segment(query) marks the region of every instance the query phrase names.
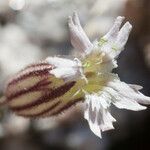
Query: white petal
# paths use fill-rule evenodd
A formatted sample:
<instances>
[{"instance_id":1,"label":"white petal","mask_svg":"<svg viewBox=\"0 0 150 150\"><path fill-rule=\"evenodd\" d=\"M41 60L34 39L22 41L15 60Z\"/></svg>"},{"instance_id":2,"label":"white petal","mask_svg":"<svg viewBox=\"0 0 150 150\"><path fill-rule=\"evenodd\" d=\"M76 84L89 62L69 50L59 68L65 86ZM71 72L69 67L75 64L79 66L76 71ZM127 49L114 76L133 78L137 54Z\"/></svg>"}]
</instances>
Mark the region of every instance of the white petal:
<instances>
[{"instance_id":1,"label":"white petal","mask_svg":"<svg viewBox=\"0 0 150 150\"><path fill-rule=\"evenodd\" d=\"M112 122L116 122L116 119L109 113L107 114L109 118L111 121Z\"/></svg>"},{"instance_id":2,"label":"white petal","mask_svg":"<svg viewBox=\"0 0 150 150\"><path fill-rule=\"evenodd\" d=\"M107 92L107 94L111 96L111 100L113 104L117 107L121 109L126 109L136 111L143 110L147 108L143 106L142 106L135 101L135 100L125 97L125 96L120 94L120 93L116 91L112 88L108 87L107 87L103 89L105 90L103 91Z\"/></svg>"},{"instance_id":3,"label":"white petal","mask_svg":"<svg viewBox=\"0 0 150 150\"><path fill-rule=\"evenodd\" d=\"M101 117L101 123L100 127L101 125L101 130L104 131L112 129L114 129L113 125L112 123L116 121L110 113L109 110L109 108L111 104L111 99L110 95L106 94L108 93L102 92L98 98L101 108L99 111L98 118L96 119L100 119Z\"/></svg>"},{"instance_id":4,"label":"white petal","mask_svg":"<svg viewBox=\"0 0 150 150\"><path fill-rule=\"evenodd\" d=\"M127 41L132 28L132 25L128 22L126 22L119 32L116 42L116 45L118 45L118 48L122 50L124 47Z\"/></svg>"},{"instance_id":5,"label":"white petal","mask_svg":"<svg viewBox=\"0 0 150 150\"><path fill-rule=\"evenodd\" d=\"M95 94L91 94L93 95L86 95L85 106L84 118L87 119L88 122L91 130L92 130L93 133L101 138L101 131L105 131L107 130L114 129L112 122L116 121L109 112L108 109L110 105L110 103L102 97L104 97L104 95L102 96L101 97Z\"/></svg>"},{"instance_id":6,"label":"white petal","mask_svg":"<svg viewBox=\"0 0 150 150\"><path fill-rule=\"evenodd\" d=\"M88 48L93 46L92 45L92 44L87 36L80 23L80 21L77 13L75 12L74 11L73 18L74 24L75 24L82 35L83 36L85 41L86 41L87 45Z\"/></svg>"},{"instance_id":7,"label":"white petal","mask_svg":"<svg viewBox=\"0 0 150 150\"><path fill-rule=\"evenodd\" d=\"M54 67L52 68L54 69L50 70L50 74L56 75L54 76L57 78L61 78L66 80L66 81L68 80L72 80L78 78L80 76L84 76L82 74L81 62L76 58L73 60L68 59L64 58L54 57L49 57L45 60Z\"/></svg>"},{"instance_id":8,"label":"white petal","mask_svg":"<svg viewBox=\"0 0 150 150\"><path fill-rule=\"evenodd\" d=\"M93 133L97 136L101 138L101 133L100 126L99 126L97 121L95 117L95 119L93 118L92 117L92 112L93 108L95 108L92 104L91 106L91 102L90 97L91 99L90 95L87 95L86 98L85 105L84 118L88 121L89 125L90 128ZM97 105L98 108L99 106L98 105L94 103L95 107Z\"/></svg>"},{"instance_id":9,"label":"white petal","mask_svg":"<svg viewBox=\"0 0 150 150\"><path fill-rule=\"evenodd\" d=\"M143 89L143 87L139 85L133 84L128 84L129 86L137 92L142 89Z\"/></svg>"},{"instance_id":10,"label":"white petal","mask_svg":"<svg viewBox=\"0 0 150 150\"><path fill-rule=\"evenodd\" d=\"M132 28L132 25L128 22L126 22L120 30L119 32L119 28L120 28L122 21L123 23L124 17L117 17L117 18L113 26L107 34L101 38L99 43L100 47L100 51L105 52L111 60L112 59L113 59L117 57L124 48L125 45L129 36L130 32Z\"/></svg>"},{"instance_id":11,"label":"white petal","mask_svg":"<svg viewBox=\"0 0 150 150\"><path fill-rule=\"evenodd\" d=\"M109 112L108 109L101 108L100 112L99 110L99 116L98 114L97 119L101 120L100 121L99 123L101 131L107 131L115 128L113 126L113 122L115 122L116 121Z\"/></svg>"},{"instance_id":12,"label":"white petal","mask_svg":"<svg viewBox=\"0 0 150 150\"><path fill-rule=\"evenodd\" d=\"M82 28L78 17L77 13L75 13L74 12L73 17L69 17L68 21L69 29L70 33L71 41L72 44L75 49L80 50L80 52L83 52L85 54L89 53L91 50L93 46L93 44L92 44Z\"/></svg>"},{"instance_id":13,"label":"white petal","mask_svg":"<svg viewBox=\"0 0 150 150\"><path fill-rule=\"evenodd\" d=\"M107 40L114 40L114 38L116 38L119 31L119 29L122 23L125 18L125 17L118 16L115 21L113 26L109 31L103 38Z\"/></svg>"},{"instance_id":14,"label":"white petal","mask_svg":"<svg viewBox=\"0 0 150 150\"><path fill-rule=\"evenodd\" d=\"M87 121L89 122L89 126L92 132L97 136L101 138L102 138L101 131L100 127L97 122L94 123L93 124L91 120Z\"/></svg>"},{"instance_id":15,"label":"white petal","mask_svg":"<svg viewBox=\"0 0 150 150\"><path fill-rule=\"evenodd\" d=\"M136 111L145 110L146 108L146 107L139 104L135 101L130 99L128 99L122 98L124 99L120 99L120 101L117 101L113 103L114 105L120 109L126 109Z\"/></svg>"},{"instance_id":16,"label":"white petal","mask_svg":"<svg viewBox=\"0 0 150 150\"><path fill-rule=\"evenodd\" d=\"M144 95L138 91L137 91L129 86L129 85L125 83L118 80L111 82L108 83L108 86L112 88L116 91L121 95L124 97L129 98L127 99L131 99L139 103L144 104L150 104L150 97Z\"/></svg>"},{"instance_id":17,"label":"white petal","mask_svg":"<svg viewBox=\"0 0 150 150\"><path fill-rule=\"evenodd\" d=\"M77 66L77 62L69 59L57 57L47 57L46 60L49 64L54 65L56 67L76 67Z\"/></svg>"}]
</instances>

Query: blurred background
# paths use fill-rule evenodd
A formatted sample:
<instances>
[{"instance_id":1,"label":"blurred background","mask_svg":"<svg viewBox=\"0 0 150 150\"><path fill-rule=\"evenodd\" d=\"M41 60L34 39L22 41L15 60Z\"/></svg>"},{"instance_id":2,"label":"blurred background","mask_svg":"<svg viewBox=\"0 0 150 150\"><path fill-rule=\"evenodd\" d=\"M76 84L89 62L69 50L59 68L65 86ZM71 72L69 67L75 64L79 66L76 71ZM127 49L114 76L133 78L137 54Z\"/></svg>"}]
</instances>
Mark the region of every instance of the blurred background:
<instances>
[{"instance_id":1,"label":"blurred background","mask_svg":"<svg viewBox=\"0 0 150 150\"><path fill-rule=\"evenodd\" d=\"M150 0L0 0L0 93L2 93L6 82L9 77L28 64L43 59L48 56L61 55L67 55L73 53L73 49L70 43L67 24L67 17L73 13L76 10L79 14L83 27L91 40L99 39L103 35L105 34L112 25L115 18L119 15L123 15L130 21L133 26L133 29L125 49L121 54L118 59L119 68L115 70L119 75L122 80L128 83L141 84L144 88L142 91L145 95L150 96ZM117 123L114 124L115 130L110 131L103 133L103 137L101 140L90 131L87 121L83 119L83 112L78 108L74 108L73 110L57 120L51 118L36 120L30 120L18 117L11 113L6 108L0 108L0 150L131 150L148 150L150 146L150 106L146 111L136 112L116 109L112 107L112 114L117 119Z\"/></svg>"}]
</instances>

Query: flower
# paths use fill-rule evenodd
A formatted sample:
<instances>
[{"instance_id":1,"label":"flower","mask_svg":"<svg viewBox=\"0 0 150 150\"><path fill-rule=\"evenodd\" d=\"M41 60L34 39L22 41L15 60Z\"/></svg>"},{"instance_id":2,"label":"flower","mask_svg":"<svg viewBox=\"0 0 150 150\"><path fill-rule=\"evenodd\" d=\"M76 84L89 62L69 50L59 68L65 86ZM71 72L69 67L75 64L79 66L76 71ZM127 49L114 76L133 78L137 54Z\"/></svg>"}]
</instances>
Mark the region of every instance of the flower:
<instances>
[{"instance_id":1,"label":"flower","mask_svg":"<svg viewBox=\"0 0 150 150\"><path fill-rule=\"evenodd\" d=\"M79 50L80 57L71 59L62 57L49 57L41 62L29 65L8 81L2 102L8 105L10 109L18 115L31 118L38 118L55 116L66 110L78 102L83 102L84 106L84 118L88 121L90 128L94 134L101 138L101 131L113 129L113 124L116 120L111 114L109 110L112 104L121 109L126 109L136 111L144 110L146 107L139 104L150 104L150 98L139 92L142 87L137 85L129 85L121 81L120 80L117 74L111 73L112 69L117 67L116 58L124 48L125 45L128 39L129 34L132 28L131 24L127 21L120 30L120 27L125 17L118 17L109 32L98 41L97 41L92 44L82 28L78 17L77 13L73 13L73 17L69 17L68 23L70 32L71 42L75 49Z\"/></svg>"}]
</instances>

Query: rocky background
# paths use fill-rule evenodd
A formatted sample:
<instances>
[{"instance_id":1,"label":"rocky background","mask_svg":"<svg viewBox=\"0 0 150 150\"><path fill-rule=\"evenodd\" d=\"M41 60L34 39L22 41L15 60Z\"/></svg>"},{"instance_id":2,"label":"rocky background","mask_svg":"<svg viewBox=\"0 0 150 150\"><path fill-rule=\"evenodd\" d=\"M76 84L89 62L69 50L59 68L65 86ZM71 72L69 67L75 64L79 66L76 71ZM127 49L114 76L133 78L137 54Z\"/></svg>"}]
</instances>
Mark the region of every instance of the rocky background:
<instances>
[{"instance_id":1,"label":"rocky background","mask_svg":"<svg viewBox=\"0 0 150 150\"><path fill-rule=\"evenodd\" d=\"M119 67L115 71L120 75L121 79L129 83L134 83L142 85L144 88L142 92L150 97L150 0L0 0L0 93L2 93L8 78L29 63L38 61L50 55L67 55L74 52L69 40L69 36L67 28L67 17L72 14L75 10L78 12L83 26L90 39L94 40L99 38L108 31L117 15L123 15L133 24L133 29L125 51L119 56L118 61ZM128 150L132 149L139 150L144 150L149 149L150 145L149 141L150 137L150 106L146 111L134 112L112 108L112 112L117 120L115 124L115 130L110 131L103 133L103 138L102 140L96 137L90 130L87 123L83 118L83 113L79 108L75 108L62 117L56 120L52 118L37 120L30 120L15 116L5 108L0 108L0 150Z\"/></svg>"}]
</instances>

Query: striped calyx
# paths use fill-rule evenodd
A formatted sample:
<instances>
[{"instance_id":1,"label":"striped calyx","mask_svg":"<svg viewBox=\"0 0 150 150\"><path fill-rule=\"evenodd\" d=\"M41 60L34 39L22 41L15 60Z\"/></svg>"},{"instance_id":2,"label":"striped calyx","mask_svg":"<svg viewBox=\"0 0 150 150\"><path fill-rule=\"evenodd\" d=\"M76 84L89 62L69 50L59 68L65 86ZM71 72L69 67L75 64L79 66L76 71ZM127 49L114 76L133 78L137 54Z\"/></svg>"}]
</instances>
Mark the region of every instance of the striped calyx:
<instances>
[{"instance_id":1,"label":"striped calyx","mask_svg":"<svg viewBox=\"0 0 150 150\"><path fill-rule=\"evenodd\" d=\"M12 111L21 116L28 117L43 117L52 116L64 110L72 105L77 102L82 100L84 99L80 96L76 96L72 97L72 92L70 91L74 91L76 92L78 88L78 86L74 80L66 82L65 83L63 79L57 78L52 74L49 72L52 71L55 67L55 66L48 63L48 62L44 61L39 63L33 64L28 66L17 74L9 81L8 82L5 91L6 102Z\"/></svg>"}]
</instances>

